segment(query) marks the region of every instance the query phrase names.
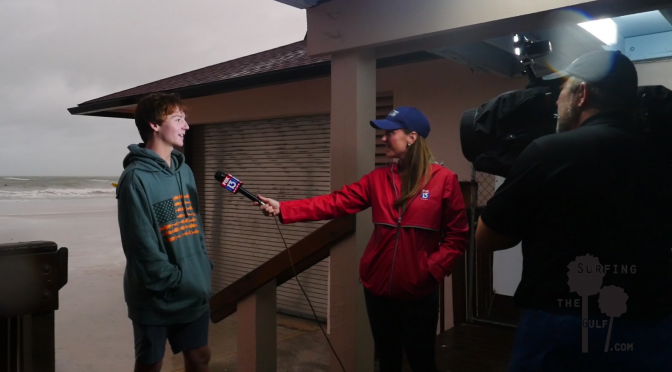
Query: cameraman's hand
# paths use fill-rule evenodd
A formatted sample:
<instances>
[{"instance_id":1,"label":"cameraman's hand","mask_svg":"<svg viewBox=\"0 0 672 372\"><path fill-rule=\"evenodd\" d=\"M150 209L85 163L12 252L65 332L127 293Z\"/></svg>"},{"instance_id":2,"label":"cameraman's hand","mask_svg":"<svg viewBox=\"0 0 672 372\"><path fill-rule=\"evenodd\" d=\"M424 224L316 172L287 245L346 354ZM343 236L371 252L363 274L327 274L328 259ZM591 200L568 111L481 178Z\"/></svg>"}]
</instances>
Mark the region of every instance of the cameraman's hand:
<instances>
[{"instance_id":1,"label":"cameraman's hand","mask_svg":"<svg viewBox=\"0 0 672 372\"><path fill-rule=\"evenodd\" d=\"M259 199L265 203L265 205L260 205L260 210L267 216L280 216L280 203L274 199L266 198L258 194ZM253 205L258 205L260 204L254 201Z\"/></svg>"}]
</instances>

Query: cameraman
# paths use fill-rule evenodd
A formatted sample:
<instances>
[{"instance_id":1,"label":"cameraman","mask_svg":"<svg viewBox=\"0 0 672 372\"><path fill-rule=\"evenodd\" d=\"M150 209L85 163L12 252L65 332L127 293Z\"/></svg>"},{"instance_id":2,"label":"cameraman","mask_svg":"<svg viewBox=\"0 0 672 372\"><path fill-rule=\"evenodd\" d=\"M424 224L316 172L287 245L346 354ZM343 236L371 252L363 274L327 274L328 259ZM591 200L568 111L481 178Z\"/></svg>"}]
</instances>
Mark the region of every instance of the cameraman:
<instances>
[{"instance_id":1,"label":"cameraman","mask_svg":"<svg viewBox=\"0 0 672 372\"><path fill-rule=\"evenodd\" d=\"M638 81L635 65L620 52L598 51L581 56L564 71L547 76L544 80L565 79L557 103L558 111L557 134L541 137L530 144L519 156L506 180L488 203L480 219L476 233L477 249L494 251L510 248L522 241L523 265L522 279L513 298L522 311L509 371L672 371L672 273L670 269L672 240L672 177L669 164L664 162L647 143L646 134L633 123ZM609 300L604 287L619 286L627 296ZM632 350L614 352L616 343L632 344ZM610 351L605 353L606 330L604 324L609 325ZM582 319L583 299L587 299L588 321ZM582 335L582 326L589 328L587 340Z\"/></svg>"}]
</instances>

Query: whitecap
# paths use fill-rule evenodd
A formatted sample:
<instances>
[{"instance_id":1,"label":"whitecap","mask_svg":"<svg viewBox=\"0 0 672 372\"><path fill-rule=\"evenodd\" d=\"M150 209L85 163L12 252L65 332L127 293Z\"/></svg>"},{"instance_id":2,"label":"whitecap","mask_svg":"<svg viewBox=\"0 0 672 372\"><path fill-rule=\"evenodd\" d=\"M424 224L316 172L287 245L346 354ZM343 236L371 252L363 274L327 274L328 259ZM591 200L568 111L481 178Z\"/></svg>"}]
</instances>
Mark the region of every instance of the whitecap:
<instances>
[{"instance_id":1,"label":"whitecap","mask_svg":"<svg viewBox=\"0 0 672 372\"><path fill-rule=\"evenodd\" d=\"M107 197L113 197L116 191L113 187L102 189L54 189L22 191L10 191L0 190L0 200L20 200L43 199L78 198Z\"/></svg>"}]
</instances>

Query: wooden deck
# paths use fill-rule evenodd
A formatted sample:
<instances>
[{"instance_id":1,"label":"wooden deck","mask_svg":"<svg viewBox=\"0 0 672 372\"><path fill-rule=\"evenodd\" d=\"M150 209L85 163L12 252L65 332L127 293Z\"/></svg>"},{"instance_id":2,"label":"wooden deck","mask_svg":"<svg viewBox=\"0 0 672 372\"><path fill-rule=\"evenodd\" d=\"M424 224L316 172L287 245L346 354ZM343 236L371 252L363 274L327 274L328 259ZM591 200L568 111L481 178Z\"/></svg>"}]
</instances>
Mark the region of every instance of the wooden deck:
<instances>
[{"instance_id":1,"label":"wooden deck","mask_svg":"<svg viewBox=\"0 0 672 372\"><path fill-rule=\"evenodd\" d=\"M436 356L438 371L443 372L506 372L515 336L515 329L488 325L464 324L453 328L445 332L437 337L437 352Z\"/></svg>"},{"instance_id":2,"label":"wooden deck","mask_svg":"<svg viewBox=\"0 0 672 372\"><path fill-rule=\"evenodd\" d=\"M437 336L437 352L436 356L438 372L506 372L515 336L515 329L490 325L470 324L464 324L455 327ZM412 372L410 368L404 361L403 372ZM374 371L378 371L377 363Z\"/></svg>"}]
</instances>

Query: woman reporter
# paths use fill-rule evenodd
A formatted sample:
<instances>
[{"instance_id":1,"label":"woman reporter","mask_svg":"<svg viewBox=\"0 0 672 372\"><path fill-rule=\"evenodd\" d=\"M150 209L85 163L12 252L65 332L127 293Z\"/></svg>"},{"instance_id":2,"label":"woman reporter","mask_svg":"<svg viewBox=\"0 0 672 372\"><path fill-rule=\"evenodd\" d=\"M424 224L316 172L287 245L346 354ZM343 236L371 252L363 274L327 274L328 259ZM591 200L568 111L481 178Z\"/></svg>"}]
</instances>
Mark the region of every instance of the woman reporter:
<instances>
[{"instance_id":1,"label":"woman reporter","mask_svg":"<svg viewBox=\"0 0 672 372\"><path fill-rule=\"evenodd\" d=\"M378 353L381 372L401 371L403 349L406 353L408 361L414 371L436 371L434 350L439 306L439 283L450 273L455 261L465 252L468 241L468 225L463 198L456 174L435 162L426 141L430 128L429 122L418 109L407 107L401 107L392 111L386 119L371 121L372 126L386 131L382 139L386 146L386 157L400 160L374 170L358 181L329 194L306 199L282 202L259 196L265 204L259 207L265 215L279 216L283 224L330 219L372 208L374 230L360 262L359 273L364 289L367 311L376 349Z\"/></svg>"}]
</instances>

